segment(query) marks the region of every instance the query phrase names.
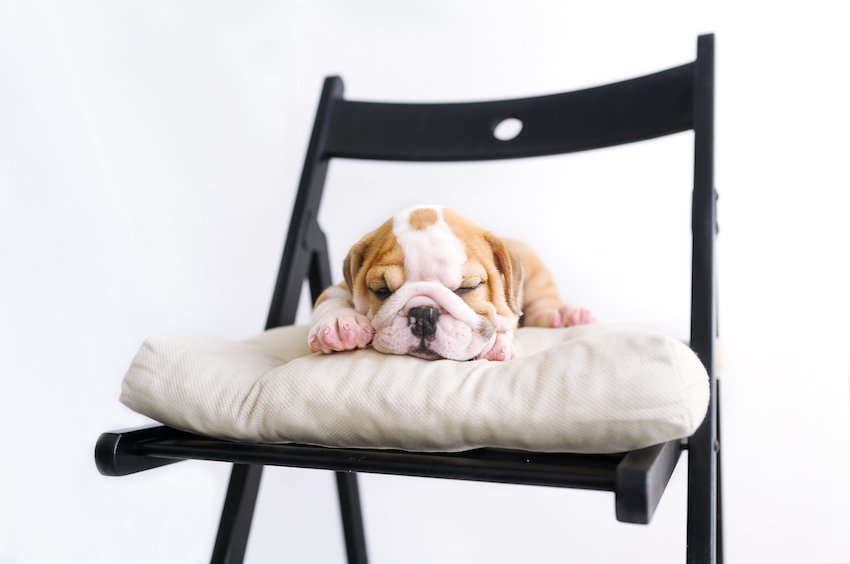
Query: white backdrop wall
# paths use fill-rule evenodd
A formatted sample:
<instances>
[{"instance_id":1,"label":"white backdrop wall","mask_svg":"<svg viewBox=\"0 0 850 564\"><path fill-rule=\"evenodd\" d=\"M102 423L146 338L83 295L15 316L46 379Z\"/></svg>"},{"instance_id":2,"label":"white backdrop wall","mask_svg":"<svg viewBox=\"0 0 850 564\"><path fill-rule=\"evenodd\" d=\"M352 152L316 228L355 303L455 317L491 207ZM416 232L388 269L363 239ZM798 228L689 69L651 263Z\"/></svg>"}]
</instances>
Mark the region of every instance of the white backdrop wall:
<instances>
[{"instance_id":1,"label":"white backdrop wall","mask_svg":"<svg viewBox=\"0 0 850 564\"><path fill-rule=\"evenodd\" d=\"M0 420L4 434L0 458L0 563L71 562L204 562L209 558L229 472L224 464L188 462L118 480L98 476L92 447L100 432L148 422L116 402L122 375L143 339L154 332L182 329L244 339L263 327L322 78L343 75L351 99L399 101L466 101L546 94L621 80L691 61L699 33L715 32L717 40L716 182L721 195L719 257L721 311L726 551L727 562L850 562L850 411L848 405L850 286L850 184L847 173L850 84L847 77L846 4L836 1L791 7L768 2L311 2L0 2ZM353 241L401 208L414 203L446 203L499 233L531 242L553 267L566 298L592 307L602 322L636 321L687 337L691 135L683 134L633 147L499 164L393 165L342 162L332 165L321 223L329 235L335 268ZM365 475L360 482L372 562L682 562L685 554L685 465L682 461L650 527L618 524L611 494ZM271 468L265 471L247 561L342 562L345 557L331 473Z\"/></svg>"}]
</instances>

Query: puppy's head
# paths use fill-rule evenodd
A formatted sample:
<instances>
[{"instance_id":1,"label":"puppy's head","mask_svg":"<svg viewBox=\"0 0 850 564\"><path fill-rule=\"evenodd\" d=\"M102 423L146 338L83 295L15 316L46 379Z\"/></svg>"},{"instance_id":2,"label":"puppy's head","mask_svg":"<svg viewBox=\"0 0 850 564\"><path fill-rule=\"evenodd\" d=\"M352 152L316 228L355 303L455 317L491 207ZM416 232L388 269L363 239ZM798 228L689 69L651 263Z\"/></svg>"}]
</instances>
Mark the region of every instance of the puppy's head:
<instances>
[{"instance_id":1,"label":"puppy's head","mask_svg":"<svg viewBox=\"0 0 850 564\"><path fill-rule=\"evenodd\" d=\"M352 293L355 310L370 319L375 332L372 343L377 351L394 354L405 354L427 359L469 360L492 346L498 332L514 331L520 314L519 294L522 280L522 271L515 251L499 239L456 212L443 207L418 207L399 214L365 237L352 248L344 263L344 277Z\"/></svg>"}]
</instances>

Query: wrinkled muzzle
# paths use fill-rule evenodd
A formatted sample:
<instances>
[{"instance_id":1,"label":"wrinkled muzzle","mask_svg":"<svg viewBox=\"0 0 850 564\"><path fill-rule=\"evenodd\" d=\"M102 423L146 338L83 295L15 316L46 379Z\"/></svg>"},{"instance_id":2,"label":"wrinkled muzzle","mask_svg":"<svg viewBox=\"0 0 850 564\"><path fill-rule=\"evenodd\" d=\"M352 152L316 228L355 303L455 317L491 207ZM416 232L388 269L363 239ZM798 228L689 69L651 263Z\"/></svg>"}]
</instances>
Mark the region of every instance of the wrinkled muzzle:
<instances>
[{"instance_id":1,"label":"wrinkled muzzle","mask_svg":"<svg viewBox=\"0 0 850 564\"><path fill-rule=\"evenodd\" d=\"M407 355L428 359L468 360L474 358L487 347L492 345L495 339L495 331L485 318L477 314L456 294L438 282L416 282L403 285L386 300L372 320L375 333L372 342L375 349L384 353Z\"/></svg>"}]
</instances>

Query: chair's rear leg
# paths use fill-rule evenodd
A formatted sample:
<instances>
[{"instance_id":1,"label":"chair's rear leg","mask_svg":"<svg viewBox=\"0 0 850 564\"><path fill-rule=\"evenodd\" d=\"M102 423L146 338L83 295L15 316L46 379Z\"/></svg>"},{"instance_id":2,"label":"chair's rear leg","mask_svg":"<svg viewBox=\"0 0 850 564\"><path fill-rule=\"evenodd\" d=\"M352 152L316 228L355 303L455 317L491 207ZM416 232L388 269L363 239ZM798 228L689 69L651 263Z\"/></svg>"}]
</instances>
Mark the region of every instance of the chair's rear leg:
<instances>
[{"instance_id":1,"label":"chair's rear leg","mask_svg":"<svg viewBox=\"0 0 850 564\"><path fill-rule=\"evenodd\" d=\"M716 558L717 564L723 564L723 530L722 507L722 495L723 491L721 482L722 472L721 456L722 452L721 421L722 420L720 412L721 404L720 380L718 379L716 383L717 417L717 441L720 446L717 451L716 466L716 481L717 491L716 495L717 539Z\"/></svg>"},{"instance_id":2,"label":"chair's rear leg","mask_svg":"<svg viewBox=\"0 0 850 564\"><path fill-rule=\"evenodd\" d=\"M719 444L713 438L711 419L713 415L710 410L709 417L688 441L688 507L687 530L687 564L716 564L718 551L719 521L717 509L717 455L715 450ZM709 405L709 410L714 409L714 405ZM716 401L712 397L711 404Z\"/></svg>"},{"instance_id":3,"label":"chair's rear leg","mask_svg":"<svg viewBox=\"0 0 850 564\"><path fill-rule=\"evenodd\" d=\"M212 564L239 564L243 562L261 478L263 465L234 464L211 561Z\"/></svg>"},{"instance_id":4,"label":"chair's rear leg","mask_svg":"<svg viewBox=\"0 0 850 564\"><path fill-rule=\"evenodd\" d=\"M347 554L349 564L367 564L367 553L357 477L355 473L349 472L337 472L336 475Z\"/></svg>"}]
</instances>

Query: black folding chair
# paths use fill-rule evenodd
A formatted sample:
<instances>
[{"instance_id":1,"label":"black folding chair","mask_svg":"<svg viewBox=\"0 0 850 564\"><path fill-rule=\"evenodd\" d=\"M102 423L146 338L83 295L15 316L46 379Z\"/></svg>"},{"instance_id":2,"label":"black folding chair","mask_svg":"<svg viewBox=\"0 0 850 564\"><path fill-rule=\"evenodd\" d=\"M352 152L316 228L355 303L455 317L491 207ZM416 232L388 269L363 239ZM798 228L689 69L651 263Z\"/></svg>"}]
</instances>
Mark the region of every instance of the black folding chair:
<instances>
[{"instance_id":1,"label":"black folding chair","mask_svg":"<svg viewBox=\"0 0 850 564\"><path fill-rule=\"evenodd\" d=\"M330 158L406 161L466 161L503 159L567 153L630 143L693 129L695 149L692 218L693 245L692 266L691 345L709 372L712 398L705 421L692 437L632 452L610 455L540 454L489 449L449 454L235 443L208 438L160 426L102 434L97 444L95 458L102 475L121 476L187 459L226 461L234 464L211 562L239 563L243 560L263 465L274 465L335 470L349 563L367 562L356 472L365 472L614 491L618 521L648 524L683 449L688 449L687 563L714 563L721 558L719 424L714 362L716 315L713 251L716 229L716 193L713 186L713 95L714 37L699 36L696 61L643 77L599 87L555 95L495 102L448 104L392 104L344 100L342 79L330 76L324 83L266 328L294 323L303 281L308 278L313 300L332 282L327 243L317 217ZM522 120L521 134L506 142L494 137L495 126L509 117Z\"/></svg>"}]
</instances>

